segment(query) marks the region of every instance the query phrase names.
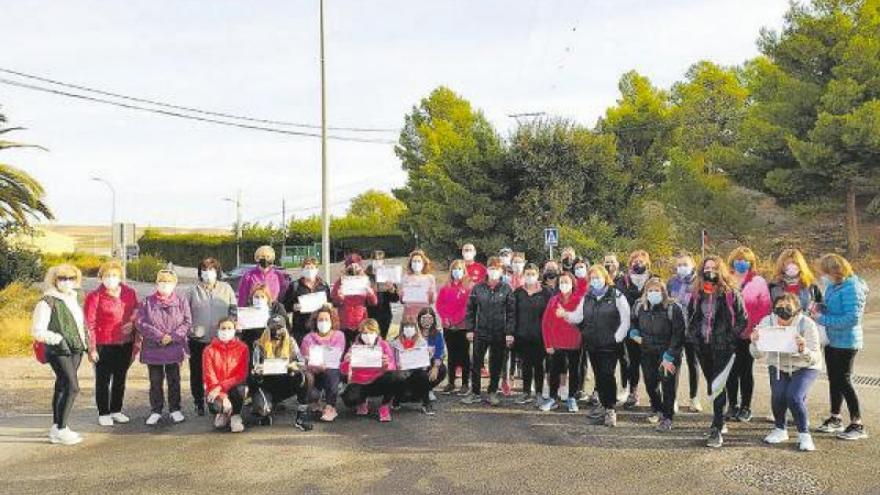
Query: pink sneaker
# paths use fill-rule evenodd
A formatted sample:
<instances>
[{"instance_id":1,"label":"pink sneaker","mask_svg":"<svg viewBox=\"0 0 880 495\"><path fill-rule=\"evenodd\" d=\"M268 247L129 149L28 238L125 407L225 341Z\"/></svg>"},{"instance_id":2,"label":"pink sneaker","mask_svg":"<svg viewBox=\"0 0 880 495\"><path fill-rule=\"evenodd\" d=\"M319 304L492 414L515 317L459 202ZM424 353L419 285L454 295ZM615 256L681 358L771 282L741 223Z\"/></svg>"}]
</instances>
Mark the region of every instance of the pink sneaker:
<instances>
[{"instance_id":1,"label":"pink sneaker","mask_svg":"<svg viewBox=\"0 0 880 495\"><path fill-rule=\"evenodd\" d=\"M333 422L337 416L337 412L335 408L327 404L324 409L321 417L321 421L328 422Z\"/></svg>"},{"instance_id":2,"label":"pink sneaker","mask_svg":"<svg viewBox=\"0 0 880 495\"><path fill-rule=\"evenodd\" d=\"M379 422L391 422L392 418L391 417L391 411L389 405L383 405L378 408L379 416Z\"/></svg>"},{"instance_id":3,"label":"pink sneaker","mask_svg":"<svg viewBox=\"0 0 880 495\"><path fill-rule=\"evenodd\" d=\"M501 384L501 390L503 395L506 396L510 396L512 391L511 392L511 387L509 381L510 380L504 379Z\"/></svg>"},{"instance_id":4,"label":"pink sneaker","mask_svg":"<svg viewBox=\"0 0 880 495\"><path fill-rule=\"evenodd\" d=\"M357 406L356 411L356 415L361 416L365 416L369 414L369 407L367 401L363 402Z\"/></svg>"}]
</instances>

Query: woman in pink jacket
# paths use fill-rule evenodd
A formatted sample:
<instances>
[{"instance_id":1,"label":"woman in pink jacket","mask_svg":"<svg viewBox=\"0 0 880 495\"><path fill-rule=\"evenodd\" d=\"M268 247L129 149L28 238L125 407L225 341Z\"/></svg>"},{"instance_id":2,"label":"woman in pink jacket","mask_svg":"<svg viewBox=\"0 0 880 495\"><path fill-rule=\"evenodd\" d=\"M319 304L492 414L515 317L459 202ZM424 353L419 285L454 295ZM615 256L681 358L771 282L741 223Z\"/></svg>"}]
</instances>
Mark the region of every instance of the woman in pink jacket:
<instances>
[{"instance_id":1,"label":"woman in pink jacket","mask_svg":"<svg viewBox=\"0 0 880 495\"><path fill-rule=\"evenodd\" d=\"M351 350L345 354L341 368L341 372L348 377L348 384L342 394L342 400L348 407L355 408L357 416L365 416L369 414L368 398L377 396L381 397L381 403L378 409L379 421L384 422L391 422L391 410L390 406L393 399L399 392L401 383L392 371L397 369L395 355L390 345L380 337L380 329L377 321L373 319L366 319L360 325L360 333L353 344L380 348L382 352L381 366L373 368L357 368L351 366Z\"/></svg>"},{"instance_id":2,"label":"woman in pink jacket","mask_svg":"<svg viewBox=\"0 0 880 495\"><path fill-rule=\"evenodd\" d=\"M747 247L741 246L732 251L728 258L729 265L733 267L733 274L739 286L747 315L748 324L736 343L736 359L727 383L727 394L729 406L726 416L728 420L747 422L752 419L751 404L754 387L753 367L754 361L749 349L752 331L763 318L770 314L772 306L768 284L756 271L758 261L753 251Z\"/></svg>"},{"instance_id":3,"label":"woman in pink jacket","mask_svg":"<svg viewBox=\"0 0 880 495\"><path fill-rule=\"evenodd\" d=\"M448 351L448 383L442 392L448 394L455 392L456 370L460 370L461 382L460 395L466 395L469 391L470 357L470 344L467 339L464 328L467 308L467 302L471 291L470 286L466 281L465 261L461 260L454 260L450 266L450 280L439 291L436 304L436 310L441 322Z\"/></svg>"},{"instance_id":4,"label":"woman in pink jacket","mask_svg":"<svg viewBox=\"0 0 880 495\"><path fill-rule=\"evenodd\" d=\"M340 327L346 338L346 349L351 345L357 334L361 323L368 318L367 307L376 305L378 301L376 293L368 283L363 294L347 295L342 294L342 277L334 283L331 292L332 303L339 308ZM360 265L361 257L355 254L346 258L343 277L367 277L362 266Z\"/></svg>"},{"instance_id":5,"label":"woman in pink jacket","mask_svg":"<svg viewBox=\"0 0 880 495\"><path fill-rule=\"evenodd\" d=\"M575 278L571 273L565 272L558 279L559 293L551 298L544 313L542 324L542 334L545 348L550 360L550 371L548 378L550 389L550 398L538 407L545 412L558 408L561 401L559 390L562 375L568 373L568 397L565 404L569 412L578 412L577 402L574 397L579 381L581 350L582 341L580 329L566 320L565 315L578 307L582 296L575 294Z\"/></svg>"}]
</instances>

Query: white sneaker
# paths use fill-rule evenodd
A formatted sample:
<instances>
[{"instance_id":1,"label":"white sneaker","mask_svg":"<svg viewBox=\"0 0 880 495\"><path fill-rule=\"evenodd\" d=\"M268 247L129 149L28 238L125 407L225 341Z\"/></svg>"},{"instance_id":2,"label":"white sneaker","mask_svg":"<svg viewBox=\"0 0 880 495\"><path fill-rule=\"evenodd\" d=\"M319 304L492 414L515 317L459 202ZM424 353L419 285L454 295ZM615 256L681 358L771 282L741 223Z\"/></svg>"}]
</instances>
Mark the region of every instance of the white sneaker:
<instances>
[{"instance_id":1,"label":"white sneaker","mask_svg":"<svg viewBox=\"0 0 880 495\"><path fill-rule=\"evenodd\" d=\"M789 436L788 431L784 429L775 428L764 438L764 442L770 444L778 444L789 440Z\"/></svg>"},{"instance_id":2,"label":"white sneaker","mask_svg":"<svg viewBox=\"0 0 880 495\"><path fill-rule=\"evenodd\" d=\"M153 413L146 419L145 424L149 426L154 426L158 424L162 417L162 415L158 413Z\"/></svg>"},{"instance_id":3,"label":"white sneaker","mask_svg":"<svg viewBox=\"0 0 880 495\"><path fill-rule=\"evenodd\" d=\"M223 413L219 413L215 416L214 423L214 427L218 429L223 429L228 425L229 417Z\"/></svg>"},{"instance_id":4,"label":"white sneaker","mask_svg":"<svg viewBox=\"0 0 880 495\"><path fill-rule=\"evenodd\" d=\"M124 424L129 423L130 419L128 416L120 412L116 412L118 413L111 413L110 416L115 423Z\"/></svg>"},{"instance_id":5,"label":"white sneaker","mask_svg":"<svg viewBox=\"0 0 880 495\"><path fill-rule=\"evenodd\" d=\"M429 401L435 402L436 400L437 402L437 398L434 392L433 391L429 391L428 397Z\"/></svg>"},{"instance_id":6,"label":"white sneaker","mask_svg":"<svg viewBox=\"0 0 880 495\"><path fill-rule=\"evenodd\" d=\"M51 440L57 439L58 434L59 430L57 426L57 424L53 424L50 428L48 435L48 438Z\"/></svg>"},{"instance_id":7,"label":"white sneaker","mask_svg":"<svg viewBox=\"0 0 880 495\"><path fill-rule=\"evenodd\" d=\"M65 445L74 445L80 443L83 438L68 428L63 429L59 430L54 443Z\"/></svg>"},{"instance_id":8,"label":"white sneaker","mask_svg":"<svg viewBox=\"0 0 880 495\"><path fill-rule=\"evenodd\" d=\"M114 425L114 421L110 415L102 415L98 416L98 425L106 427L110 427Z\"/></svg>"},{"instance_id":9,"label":"white sneaker","mask_svg":"<svg viewBox=\"0 0 880 495\"><path fill-rule=\"evenodd\" d=\"M799 443L798 447L800 451L815 451L816 449L814 442L810 433L799 433L798 435Z\"/></svg>"},{"instance_id":10,"label":"white sneaker","mask_svg":"<svg viewBox=\"0 0 880 495\"><path fill-rule=\"evenodd\" d=\"M230 419L230 428L231 432L235 433L239 433L244 431L244 426L241 415L233 415Z\"/></svg>"},{"instance_id":11,"label":"white sneaker","mask_svg":"<svg viewBox=\"0 0 880 495\"><path fill-rule=\"evenodd\" d=\"M690 412L697 413L698 413L702 412L703 408L700 399L697 397L693 398L692 397L689 408Z\"/></svg>"},{"instance_id":12,"label":"white sneaker","mask_svg":"<svg viewBox=\"0 0 880 495\"><path fill-rule=\"evenodd\" d=\"M184 420L185 422L185 417L182 413L181 411L174 411L170 413L170 416L173 422L178 424L183 422Z\"/></svg>"}]
</instances>

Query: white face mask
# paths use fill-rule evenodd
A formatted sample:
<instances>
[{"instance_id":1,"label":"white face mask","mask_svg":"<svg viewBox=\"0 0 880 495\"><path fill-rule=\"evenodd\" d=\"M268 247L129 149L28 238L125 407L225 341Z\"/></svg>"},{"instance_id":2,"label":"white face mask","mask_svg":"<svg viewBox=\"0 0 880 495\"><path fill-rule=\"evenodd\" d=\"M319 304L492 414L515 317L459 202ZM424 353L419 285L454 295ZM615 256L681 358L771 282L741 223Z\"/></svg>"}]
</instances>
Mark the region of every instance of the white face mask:
<instances>
[{"instance_id":1,"label":"white face mask","mask_svg":"<svg viewBox=\"0 0 880 495\"><path fill-rule=\"evenodd\" d=\"M537 284L539 278L535 275L526 275L524 278L525 283L528 285L533 285Z\"/></svg>"},{"instance_id":2,"label":"white face mask","mask_svg":"<svg viewBox=\"0 0 880 495\"><path fill-rule=\"evenodd\" d=\"M466 261L473 261L475 257L475 251L469 250L465 250L461 252L463 257Z\"/></svg>"},{"instance_id":3,"label":"white face mask","mask_svg":"<svg viewBox=\"0 0 880 495\"><path fill-rule=\"evenodd\" d=\"M413 338L416 334L416 328L413 326L405 326L403 329L403 335L408 339L409 339Z\"/></svg>"},{"instance_id":4,"label":"white face mask","mask_svg":"<svg viewBox=\"0 0 880 495\"><path fill-rule=\"evenodd\" d=\"M587 274L587 269L584 267L579 267L575 268L574 273L577 278L585 278Z\"/></svg>"},{"instance_id":5,"label":"white face mask","mask_svg":"<svg viewBox=\"0 0 880 495\"><path fill-rule=\"evenodd\" d=\"M421 261L413 261L411 264L412 271L415 273L421 273L424 267L424 263Z\"/></svg>"},{"instance_id":6,"label":"white face mask","mask_svg":"<svg viewBox=\"0 0 880 495\"><path fill-rule=\"evenodd\" d=\"M372 265L375 267L380 267L384 266L384 259L380 259L382 260L374 260L372 261Z\"/></svg>"},{"instance_id":7,"label":"white face mask","mask_svg":"<svg viewBox=\"0 0 880 495\"><path fill-rule=\"evenodd\" d=\"M172 294L176 286L176 284L172 282L162 282L157 284L157 290L159 294L166 297Z\"/></svg>"},{"instance_id":8,"label":"white face mask","mask_svg":"<svg viewBox=\"0 0 880 495\"><path fill-rule=\"evenodd\" d=\"M314 280L317 276L318 272L318 268L307 268L302 271L304 277L309 280Z\"/></svg>"},{"instance_id":9,"label":"white face mask","mask_svg":"<svg viewBox=\"0 0 880 495\"><path fill-rule=\"evenodd\" d=\"M682 278L686 278L690 276L693 272L693 267L690 265L679 265L676 269L678 276Z\"/></svg>"},{"instance_id":10,"label":"white face mask","mask_svg":"<svg viewBox=\"0 0 880 495\"><path fill-rule=\"evenodd\" d=\"M255 297L253 300L253 306L256 307L261 308L267 306L268 302L267 299L260 297Z\"/></svg>"},{"instance_id":11,"label":"white face mask","mask_svg":"<svg viewBox=\"0 0 880 495\"><path fill-rule=\"evenodd\" d=\"M233 340L235 336L235 328L218 328L217 336L220 341L225 343L229 342Z\"/></svg>"},{"instance_id":12,"label":"white face mask","mask_svg":"<svg viewBox=\"0 0 880 495\"><path fill-rule=\"evenodd\" d=\"M790 263L786 266L785 271L785 275L791 278L797 277L800 273L800 270L797 264L793 263Z\"/></svg>"},{"instance_id":13,"label":"white face mask","mask_svg":"<svg viewBox=\"0 0 880 495\"><path fill-rule=\"evenodd\" d=\"M652 290L647 292L646 297L648 302L652 305L656 305L661 303L663 299L662 292Z\"/></svg>"},{"instance_id":14,"label":"white face mask","mask_svg":"<svg viewBox=\"0 0 880 495\"><path fill-rule=\"evenodd\" d=\"M456 280L461 280L464 274L463 270L459 268L456 268L451 271L452 278Z\"/></svg>"},{"instance_id":15,"label":"white face mask","mask_svg":"<svg viewBox=\"0 0 880 495\"><path fill-rule=\"evenodd\" d=\"M361 339L366 345L370 345L371 346L375 344L378 336L378 334L374 333L365 333L361 334Z\"/></svg>"},{"instance_id":16,"label":"white face mask","mask_svg":"<svg viewBox=\"0 0 880 495\"><path fill-rule=\"evenodd\" d=\"M63 293L68 293L72 292L75 287L75 281L66 280L64 281L58 281L56 285L58 290Z\"/></svg>"},{"instance_id":17,"label":"white face mask","mask_svg":"<svg viewBox=\"0 0 880 495\"><path fill-rule=\"evenodd\" d=\"M522 262L513 262L511 266L514 272L515 273L519 274L523 272L525 264Z\"/></svg>"},{"instance_id":18,"label":"white face mask","mask_svg":"<svg viewBox=\"0 0 880 495\"><path fill-rule=\"evenodd\" d=\"M215 269L209 269L201 271L201 278L203 282L209 284L213 284L217 279L217 273Z\"/></svg>"},{"instance_id":19,"label":"white face mask","mask_svg":"<svg viewBox=\"0 0 880 495\"><path fill-rule=\"evenodd\" d=\"M571 292L572 290L572 285L569 283L562 283L560 284L559 285L559 289L562 293L567 294Z\"/></svg>"},{"instance_id":20,"label":"white face mask","mask_svg":"<svg viewBox=\"0 0 880 495\"><path fill-rule=\"evenodd\" d=\"M106 289L113 290L117 289L121 283L120 277L116 276L107 276L102 279L102 283Z\"/></svg>"},{"instance_id":21,"label":"white face mask","mask_svg":"<svg viewBox=\"0 0 880 495\"><path fill-rule=\"evenodd\" d=\"M502 274L500 270L494 269L490 269L488 272L488 278L493 281L496 281L500 279Z\"/></svg>"},{"instance_id":22,"label":"white face mask","mask_svg":"<svg viewBox=\"0 0 880 495\"><path fill-rule=\"evenodd\" d=\"M330 331L332 327L332 322L330 321L323 320L317 322L317 327L318 331L321 335L325 335L330 332Z\"/></svg>"},{"instance_id":23,"label":"white face mask","mask_svg":"<svg viewBox=\"0 0 880 495\"><path fill-rule=\"evenodd\" d=\"M503 265L508 266L511 264L511 257L509 256L502 256L500 259Z\"/></svg>"}]
</instances>

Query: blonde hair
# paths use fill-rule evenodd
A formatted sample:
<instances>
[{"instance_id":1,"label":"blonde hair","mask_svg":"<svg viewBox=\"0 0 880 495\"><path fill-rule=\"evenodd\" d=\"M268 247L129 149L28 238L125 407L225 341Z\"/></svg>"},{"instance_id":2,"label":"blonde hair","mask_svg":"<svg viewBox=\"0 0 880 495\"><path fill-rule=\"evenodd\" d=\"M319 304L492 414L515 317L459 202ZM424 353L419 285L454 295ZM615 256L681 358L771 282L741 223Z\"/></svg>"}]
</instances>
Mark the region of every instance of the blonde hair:
<instances>
[{"instance_id":1,"label":"blonde hair","mask_svg":"<svg viewBox=\"0 0 880 495\"><path fill-rule=\"evenodd\" d=\"M599 264L594 264L589 267L588 272L588 278L595 274L600 276L605 282L606 286L614 286L614 282L610 275L603 265Z\"/></svg>"},{"instance_id":2,"label":"blonde hair","mask_svg":"<svg viewBox=\"0 0 880 495\"><path fill-rule=\"evenodd\" d=\"M48 288L56 288L57 278L60 276L71 277L75 277L75 285L77 288L81 287L82 279L82 273L75 265L64 263L66 264L60 264L52 267L48 270L44 279L45 286Z\"/></svg>"},{"instance_id":3,"label":"blonde hair","mask_svg":"<svg viewBox=\"0 0 880 495\"><path fill-rule=\"evenodd\" d=\"M380 333L380 329L377 321L371 318L367 318L360 323L359 328L359 332L362 333L366 332L371 333Z\"/></svg>"},{"instance_id":4,"label":"blonde hair","mask_svg":"<svg viewBox=\"0 0 880 495\"><path fill-rule=\"evenodd\" d=\"M109 260L101 265L98 272L98 277L102 278L109 272L114 270L118 271L121 277L123 270L122 263L117 260Z\"/></svg>"},{"instance_id":5,"label":"blonde hair","mask_svg":"<svg viewBox=\"0 0 880 495\"><path fill-rule=\"evenodd\" d=\"M629 255L628 262L630 268L635 260L640 259L645 262L646 267L651 268L651 261L649 253L644 250L640 249L634 251Z\"/></svg>"},{"instance_id":6,"label":"blonde hair","mask_svg":"<svg viewBox=\"0 0 880 495\"><path fill-rule=\"evenodd\" d=\"M499 268L503 268L503 264L500 258L501 257L493 256L487 259L486 267L488 268L492 267Z\"/></svg>"},{"instance_id":7,"label":"blonde hair","mask_svg":"<svg viewBox=\"0 0 880 495\"><path fill-rule=\"evenodd\" d=\"M156 277L156 283L163 282L172 282L177 283L178 279L177 275L171 270L164 269L158 271Z\"/></svg>"},{"instance_id":8,"label":"blonde hair","mask_svg":"<svg viewBox=\"0 0 880 495\"><path fill-rule=\"evenodd\" d=\"M669 303L675 301L672 301L668 293L666 285L662 280L656 277L651 277L645 284L643 288L643 292L638 301L639 306L644 309L649 309L649 304L647 297L648 290L654 288L659 288L662 295L662 300L661 304L667 307Z\"/></svg>"},{"instance_id":9,"label":"blonde hair","mask_svg":"<svg viewBox=\"0 0 880 495\"><path fill-rule=\"evenodd\" d=\"M274 302L274 301L270 292L265 284L257 284L251 289L250 294L250 300L252 301L255 295L259 293L260 294L264 294L269 302Z\"/></svg>"},{"instance_id":10,"label":"blonde hair","mask_svg":"<svg viewBox=\"0 0 880 495\"><path fill-rule=\"evenodd\" d=\"M751 269L756 270L758 261L754 252L749 248L745 246L739 246L731 251L727 259L727 264L732 265L735 260L742 259L749 262L751 266Z\"/></svg>"},{"instance_id":11,"label":"blonde hair","mask_svg":"<svg viewBox=\"0 0 880 495\"><path fill-rule=\"evenodd\" d=\"M264 245L257 248L255 252L254 257L255 261L258 261L260 258L265 257L267 258L269 262L274 262L276 258L275 250L269 245Z\"/></svg>"},{"instance_id":12,"label":"blonde hair","mask_svg":"<svg viewBox=\"0 0 880 495\"><path fill-rule=\"evenodd\" d=\"M809 287L815 283L815 277L809 265L800 251L794 248L782 250L776 262L776 278L781 281L784 277L786 265L789 260L799 267L799 278L800 282L803 287Z\"/></svg>"},{"instance_id":13,"label":"blonde hair","mask_svg":"<svg viewBox=\"0 0 880 495\"><path fill-rule=\"evenodd\" d=\"M430 274L433 270L433 264L423 250L417 249L410 253L406 267L407 273L411 275L414 274L412 267L412 262L414 257L418 256L422 258L424 266L420 274Z\"/></svg>"},{"instance_id":14,"label":"blonde hair","mask_svg":"<svg viewBox=\"0 0 880 495\"><path fill-rule=\"evenodd\" d=\"M449 266L449 270L451 271L457 267L463 269L461 270L466 270L465 261L460 259L455 259L457 260L452 261Z\"/></svg>"},{"instance_id":15,"label":"blonde hair","mask_svg":"<svg viewBox=\"0 0 880 495\"><path fill-rule=\"evenodd\" d=\"M273 342L270 331L267 327L261 335L258 342L264 353L264 357L267 359L281 358L289 360L290 356L291 342L289 334L286 330L282 333L281 337L277 342ZM296 345L294 341L293 345Z\"/></svg>"},{"instance_id":16,"label":"blonde hair","mask_svg":"<svg viewBox=\"0 0 880 495\"><path fill-rule=\"evenodd\" d=\"M851 264L843 257L834 253L829 253L822 256L819 261L819 267L821 272L831 277L834 281L838 283L854 275L854 274Z\"/></svg>"}]
</instances>

